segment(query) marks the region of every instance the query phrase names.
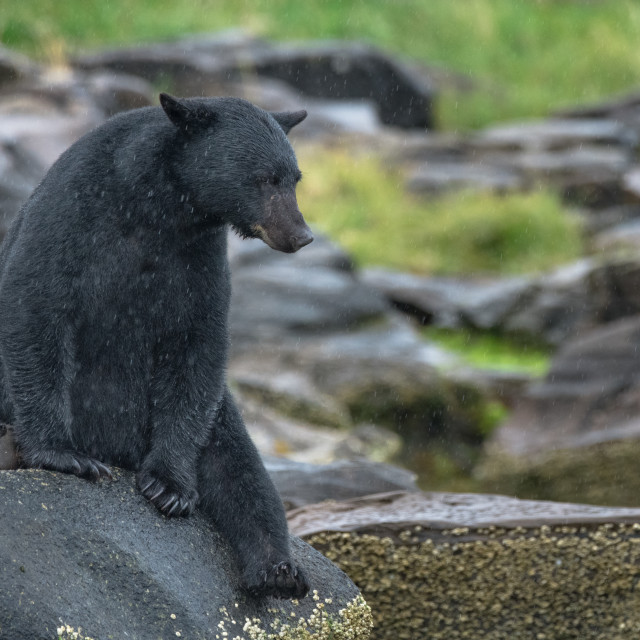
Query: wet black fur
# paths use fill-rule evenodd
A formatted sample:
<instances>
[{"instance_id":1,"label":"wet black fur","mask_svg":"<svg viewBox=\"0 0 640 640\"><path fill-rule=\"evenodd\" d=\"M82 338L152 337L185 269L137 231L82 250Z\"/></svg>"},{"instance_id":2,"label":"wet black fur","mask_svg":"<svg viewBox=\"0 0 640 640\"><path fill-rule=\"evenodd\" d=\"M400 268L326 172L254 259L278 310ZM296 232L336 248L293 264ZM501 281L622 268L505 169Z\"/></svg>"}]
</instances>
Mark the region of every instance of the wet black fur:
<instances>
[{"instance_id":1,"label":"wet black fur","mask_svg":"<svg viewBox=\"0 0 640 640\"><path fill-rule=\"evenodd\" d=\"M244 586L253 594L300 598L309 590L305 577L290 559L287 527L282 504L249 437L225 381L230 284L226 248L227 224L246 236L256 236L255 225L264 223L266 202L275 192L291 204L300 172L285 132L304 118L305 112L272 115L244 101L232 98L176 100L163 95L163 107L150 107L118 115L74 144L59 158L19 214L0 249L0 422L12 423L20 455L26 466L48 468L95 479L110 475L109 464L137 471L139 490L167 515L187 515L198 505L213 521L235 550Z\"/></svg>"}]
</instances>

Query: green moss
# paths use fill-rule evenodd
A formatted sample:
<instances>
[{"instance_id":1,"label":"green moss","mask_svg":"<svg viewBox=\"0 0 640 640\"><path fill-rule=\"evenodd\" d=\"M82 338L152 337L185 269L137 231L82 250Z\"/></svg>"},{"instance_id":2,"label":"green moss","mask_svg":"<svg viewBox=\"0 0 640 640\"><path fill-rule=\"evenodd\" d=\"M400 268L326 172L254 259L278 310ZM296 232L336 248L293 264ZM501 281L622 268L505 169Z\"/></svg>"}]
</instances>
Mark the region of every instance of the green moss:
<instances>
[{"instance_id":1,"label":"green moss","mask_svg":"<svg viewBox=\"0 0 640 640\"><path fill-rule=\"evenodd\" d=\"M459 355L469 364L482 369L524 373L538 377L545 375L549 366L551 353L549 348L541 344L537 344L530 340L522 340L500 335L494 332L465 329L449 329L433 327L426 327L421 330L428 339Z\"/></svg>"},{"instance_id":2,"label":"green moss","mask_svg":"<svg viewBox=\"0 0 640 640\"><path fill-rule=\"evenodd\" d=\"M305 177L299 189L299 202L307 220L333 237L352 253L359 265L377 265L424 273L447 274L512 274L538 272L575 259L582 254L582 235L578 221L563 209L557 196L546 191L504 195L489 193L457 193L426 201L412 197L405 192L402 179L398 174L385 170L376 159L359 156L355 157L344 152L302 148L298 154Z\"/></svg>"}]
</instances>

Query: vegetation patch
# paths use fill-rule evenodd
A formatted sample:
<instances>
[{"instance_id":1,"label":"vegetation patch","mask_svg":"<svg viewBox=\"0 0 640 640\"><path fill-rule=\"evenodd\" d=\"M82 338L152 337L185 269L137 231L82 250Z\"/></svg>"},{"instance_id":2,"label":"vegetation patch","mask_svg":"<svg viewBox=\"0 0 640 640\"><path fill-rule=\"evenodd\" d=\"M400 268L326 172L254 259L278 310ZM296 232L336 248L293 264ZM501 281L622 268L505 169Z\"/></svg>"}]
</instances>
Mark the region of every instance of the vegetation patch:
<instances>
[{"instance_id":1,"label":"vegetation patch","mask_svg":"<svg viewBox=\"0 0 640 640\"><path fill-rule=\"evenodd\" d=\"M519 340L500 335L494 332L466 329L451 329L432 327L425 327L421 330L428 339L459 355L464 361L473 366L483 369L510 372L524 373L537 377L541 377L545 375L549 367L551 352L549 348L526 340Z\"/></svg>"},{"instance_id":2,"label":"vegetation patch","mask_svg":"<svg viewBox=\"0 0 640 640\"><path fill-rule=\"evenodd\" d=\"M421 273L444 274L518 274L544 271L577 258L582 254L583 244L581 227L577 219L563 208L557 195L545 190L505 195L483 192L454 193L427 201L406 194L401 175L384 169L377 159L313 147L303 149L298 153L305 176L299 190L299 201L306 220L336 239L352 253L359 265L378 265Z\"/></svg>"},{"instance_id":3,"label":"vegetation patch","mask_svg":"<svg viewBox=\"0 0 640 640\"><path fill-rule=\"evenodd\" d=\"M492 0L429 0L404 0L400 3L383 0L330 0L305 4L292 0L245 0L223 3L206 0L177 3L166 0L109 0L22 0L18 2L0 2L0 42L45 59L62 47L69 51L90 47L177 38L187 33L213 31L240 26L261 35L280 40L317 39L356 39L370 42L438 68L445 84L437 115L441 125L449 129L469 129L500 120L547 115L551 109L597 99L629 89L640 82L640 58L637 54L637 37L640 26L640 4L635 0L609 0L605 2L579 2ZM465 76L467 81L448 77L444 68Z\"/></svg>"}]
</instances>

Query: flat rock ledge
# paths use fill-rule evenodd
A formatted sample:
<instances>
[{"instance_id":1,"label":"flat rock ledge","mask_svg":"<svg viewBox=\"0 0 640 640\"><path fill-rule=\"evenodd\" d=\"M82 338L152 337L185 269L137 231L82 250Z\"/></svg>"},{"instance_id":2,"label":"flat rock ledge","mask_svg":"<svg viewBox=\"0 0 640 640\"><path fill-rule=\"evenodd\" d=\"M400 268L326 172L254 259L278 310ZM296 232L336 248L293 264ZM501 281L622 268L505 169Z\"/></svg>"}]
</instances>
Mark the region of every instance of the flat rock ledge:
<instances>
[{"instance_id":1,"label":"flat rock ledge","mask_svg":"<svg viewBox=\"0 0 640 640\"><path fill-rule=\"evenodd\" d=\"M136 491L132 474L116 470L114 481L93 483L67 475L38 470L0 471L0 640L55 640L60 632L63 638L152 640L174 638L218 640L301 640L369 638L371 611L350 579L319 553L297 538L292 538L293 555L310 577L312 593L300 601L248 598L239 589L236 569L227 546L204 518L197 515L184 519L165 519Z\"/></svg>"},{"instance_id":2,"label":"flat rock ledge","mask_svg":"<svg viewBox=\"0 0 640 640\"><path fill-rule=\"evenodd\" d=\"M511 640L515 638L546 640L566 639L597 640L617 640L640 637L640 509L611 508L586 505L520 500L496 495L392 492L341 502L331 502L303 507L288 513L291 530L335 562L355 581L373 610L374 622L372 637L378 640L427 639Z\"/></svg>"}]
</instances>

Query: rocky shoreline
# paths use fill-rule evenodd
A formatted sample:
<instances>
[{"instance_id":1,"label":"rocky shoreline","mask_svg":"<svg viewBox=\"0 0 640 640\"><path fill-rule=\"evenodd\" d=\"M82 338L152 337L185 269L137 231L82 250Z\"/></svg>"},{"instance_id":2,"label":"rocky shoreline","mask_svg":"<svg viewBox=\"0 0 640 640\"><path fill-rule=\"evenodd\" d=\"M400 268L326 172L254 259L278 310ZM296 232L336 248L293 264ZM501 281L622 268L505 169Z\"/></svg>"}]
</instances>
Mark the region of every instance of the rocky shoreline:
<instances>
[{"instance_id":1,"label":"rocky shoreline","mask_svg":"<svg viewBox=\"0 0 640 640\"><path fill-rule=\"evenodd\" d=\"M566 111L541 121L507 124L468 134L438 132L433 114L441 76L359 42L277 45L236 32L76 56L63 68L47 68L0 48L0 237L53 160L78 137L120 110L154 104L158 86L181 94L240 95L272 111L307 107L311 116L294 136L294 145L323 144L365 150L398 169L408 191L426 199L457 190L508 193L545 187L554 190L584 223L591 253L548 273L504 278L420 276L375 268L360 270L334 240L322 237L297 255L277 255L260 242L229 238L234 290L230 374L249 428L263 455L273 457L269 468L288 507L292 530L329 556L350 575L373 608L376 638L473 637L474 633L496 638L561 629L564 637L623 638L640 629L633 605L639 511L502 500L493 496L421 494L411 473L382 464L399 461L421 472L420 485L429 487L439 466L454 464L478 490L574 503L638 506L635 467L638 446L640 299L640 241L640 102L636 95ZM478 370L425 338L418 329L423 325L486 331L538 341L554 352L549 372L543 379ZM441 519L443 504L468 508L460 519ZM25 472L1 472L0 489L13 485ZM509 417L495 428L495 402L510 409ZM540 605L551 588L562 608ZM499 510L479 524L477 517L493 505Z\"/></svg>"}]
</instances>

